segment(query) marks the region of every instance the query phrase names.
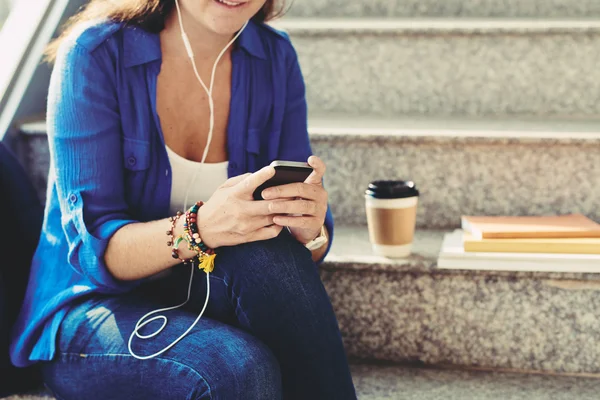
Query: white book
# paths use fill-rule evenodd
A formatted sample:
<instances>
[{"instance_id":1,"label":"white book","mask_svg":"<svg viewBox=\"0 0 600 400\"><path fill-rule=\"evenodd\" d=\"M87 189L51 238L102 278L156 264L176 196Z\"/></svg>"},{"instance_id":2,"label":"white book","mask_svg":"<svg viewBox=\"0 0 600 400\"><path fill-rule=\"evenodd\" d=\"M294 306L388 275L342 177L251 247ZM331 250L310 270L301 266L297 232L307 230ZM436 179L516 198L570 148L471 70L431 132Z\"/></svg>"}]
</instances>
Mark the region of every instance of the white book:
<instances>
[{"instance_id":1,"label":"white book","mask_svg":"<svg viewBox=\"0 0 600 400\"><path fill-rule=\"evenodd\" d=\"M463 246L462 230L459 229L445 235L441 251L439 255L437 268L444 269L483 270L509 271L552 272L593 273L600 273L600 255L594 254L558 254L536 253L493 253L465 252Z\"/></svg>"}]
</instances>

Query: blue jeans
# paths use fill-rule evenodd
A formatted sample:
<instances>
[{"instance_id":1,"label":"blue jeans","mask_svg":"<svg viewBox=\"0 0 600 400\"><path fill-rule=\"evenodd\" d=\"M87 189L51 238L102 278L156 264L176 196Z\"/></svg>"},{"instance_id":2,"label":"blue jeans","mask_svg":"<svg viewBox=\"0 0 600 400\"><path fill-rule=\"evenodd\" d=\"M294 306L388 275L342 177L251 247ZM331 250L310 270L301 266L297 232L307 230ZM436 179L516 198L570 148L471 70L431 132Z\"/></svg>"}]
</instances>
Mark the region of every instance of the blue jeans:
<instances>
[{"instance_id":1,"label":"blue jeans","mask_svg":"<svg viewBox=\"0 0 600 400\"><path fill-rule=\"evenodd\" d=\"M57 354L54 360L41 364L45 383L59 399L129 399L203 399L250 400L259 399L346 400L357 399L335 314L310 252L285 231L275 239L221 248L217 257L214 272L210 274L210 298L205 314L192 331L172 348L151 360L138 360L129 354L126 343L138 319L148 312L163 307L181 303L186 298L190 267L182 265L174 267L171 275L156 281L147 282L130 293L120 296L94 295L77 302L62 322L57 341ZM191 298L185 308L165 312L169 322L159 336L146 340L134 339L133 350L137 355L148 355L160 350L182 334L195 320L204 303L206 292L206 276L203 271L195 270ZM151 333L161 325L162 321L154 321L141 329L141 334Z\"/></svg>"}]
</instances>

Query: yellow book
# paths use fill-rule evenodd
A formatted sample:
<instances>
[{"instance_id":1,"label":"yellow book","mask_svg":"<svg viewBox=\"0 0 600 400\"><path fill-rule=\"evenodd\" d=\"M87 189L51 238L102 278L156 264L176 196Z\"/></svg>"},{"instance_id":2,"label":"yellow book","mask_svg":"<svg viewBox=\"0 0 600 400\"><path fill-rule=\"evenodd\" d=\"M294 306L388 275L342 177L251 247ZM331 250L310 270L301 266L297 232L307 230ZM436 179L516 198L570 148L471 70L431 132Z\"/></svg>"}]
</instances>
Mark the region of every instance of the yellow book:
<instances>
[{"instance_id":1,"label":"yellow book","mask_svg":"<svg viewBox=\"0 0 600 400\"><path fill-rule=\"evenodd\" d=\"M465 252L528 253L580 254L600 254L600 238L529 238L507 239L477 239L465 231L463 234L463 244Z\"/></svg>"},{"instance_id":2,"label":"yellow book","mask_svg":"<svg viewBox=\"0 0 600 400\"><path fill-rule=\"evenodd\" d=\"M461 221L462 229L469 233L475 238L479 239L506 238L572 238L579 237L596 238L600 237L600 225L592 220L581 214L572 214L568 215L546 216L462 216Z\"/></svg>"}]
</instances>

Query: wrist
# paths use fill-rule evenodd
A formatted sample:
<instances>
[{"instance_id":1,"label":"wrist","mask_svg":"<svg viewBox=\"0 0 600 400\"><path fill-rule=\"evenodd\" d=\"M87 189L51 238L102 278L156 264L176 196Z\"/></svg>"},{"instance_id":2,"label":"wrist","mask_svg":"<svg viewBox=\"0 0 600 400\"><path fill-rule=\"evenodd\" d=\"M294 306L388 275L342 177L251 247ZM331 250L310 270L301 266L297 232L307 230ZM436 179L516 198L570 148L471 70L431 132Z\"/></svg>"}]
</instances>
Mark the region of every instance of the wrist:
<instances>
[{"instance_id":1,"label":"wrist","mask_svg":"<svg viewBox=\"0 0 600 400\"><path fill-rule=\"evenodd\" d=\"M297 241L303 245L305 245L315 238L319 234L317 233L314 235L309 235L309 237L305 237L305 231L304 233L301 229L295 228L290 228L289 226L285 226L285 227L292 237L297 240Z\"/></svg>"},{"instance_id":2,"label":"wrist","mask_svg":"<svg viewBox=\"0 0 600 400\"><path fill-rule=\"evenodd\" d=\"M316 251L322 248L327 244L329 239L328 236L327 230L325 226L326 225L322 225L317 235L311 240L307 243L305 245L308 249L312 251Z\"/></svg>"},{"instance_id":3,"label":"wrist","mask_svg":"<svg viewBox=\"0 0 600 400\"><path fill-rule=\"evenodd\" d=\"M323 224L316 233L311 233L310 235L304 236L302 230L297 230L293 231L290 227L286 226L286 228L291 235L299 242L305 246L314 248L310 250L315 250L323 246L328 240L328 234L327 230Z\"/></svg>"},{"instance_id":4,"label":"wrist","mask_svg":"<svg viewBox=\"0 0 600 400\"><path fill-rule=\"evenodd\" d=\"M192 258L197 254L193 250L189 250L187 244L179 246L178 251L182 259L188 259ZM174 237L178 237L184 234L185 214L176 221L174 232Z\"/></svg>"},{"instance_id":5,"label":"wrist","mask_svg":"<svg viewBox=\"0 0 600 400\"><path fill-rule=\"evenodd\" d=\"M208 226L211 226L207 222L207 218L205 214L204 207L200 207L197 213L197 230L203 243L210 248L214 249L218 247L218 243L215 243L210 236L208 230Z\"/></svg>"},{"instance_id":6,"label":"wrist","mask_svg":"<svg viewBox=\"0 0 600 400\"><path fill-rule=\"evenodd\" d=\"M174 237L176 237L182 235L184 232L184 226L183 226L185 222L185 215L183 214L176 222L173 232Z\"/></svg>"}]
</instances>

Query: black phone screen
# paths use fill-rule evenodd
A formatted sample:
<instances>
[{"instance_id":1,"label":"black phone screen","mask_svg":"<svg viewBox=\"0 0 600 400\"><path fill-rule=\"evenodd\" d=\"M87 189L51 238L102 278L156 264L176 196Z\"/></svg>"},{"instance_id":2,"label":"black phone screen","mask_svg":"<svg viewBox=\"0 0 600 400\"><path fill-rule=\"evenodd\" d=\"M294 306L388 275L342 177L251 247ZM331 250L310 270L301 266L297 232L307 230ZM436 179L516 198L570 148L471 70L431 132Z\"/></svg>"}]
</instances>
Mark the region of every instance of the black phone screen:
<instances>
[{"instance_id":1,"label":"black phone screen","mask_svg":"<svg viewBox=\"0 0 600 400\"><path fill-rule=\"evenodd\" d=\"M262 191L267 188L277 186L298 182L304 182L308 177L312 173L313 169L309 167L300 167L278 166L275 169L275 175L270 179L258 187L253 194L253 198L256 200L264 200L262 197Z\"/></svg>"}]
</instances>

